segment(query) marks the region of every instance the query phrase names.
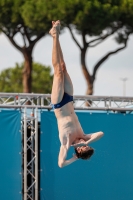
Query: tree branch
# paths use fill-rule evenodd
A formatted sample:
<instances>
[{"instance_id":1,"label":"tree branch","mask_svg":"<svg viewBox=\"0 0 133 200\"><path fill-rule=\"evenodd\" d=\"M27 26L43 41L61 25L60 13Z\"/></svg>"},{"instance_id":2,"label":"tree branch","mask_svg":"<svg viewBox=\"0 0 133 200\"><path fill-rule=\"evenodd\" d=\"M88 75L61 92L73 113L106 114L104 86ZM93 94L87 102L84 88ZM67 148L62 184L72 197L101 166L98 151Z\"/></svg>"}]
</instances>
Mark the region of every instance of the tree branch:
<instances>
[{"instance_id":1,"label":"tree branch","mask_svg":"<svg viewBox=\"0 0 133 200\"><path fill-rule=\"evenodd\" d=\"M20 32L20 31L22 27L21 23L20 26L19 24L16 28L15 27L13 32L11 36L10 34L10 37L14 37L16 33Z\"/></svg>"},{"instance_id":2,"label":"tree branch","mask_svg":"<svg viewBox=\"0 0 133 200\"><path fill-rule=\"evenodd\" d=\"M21 33L22 35L22 36L24 43L25 49L26 47L26 43L25 34Z\"/></svg>"},{"instance_id":3,"label":"tree branch","mask_svg":"<svg viewBox=\"0 0 133 200\"><path fill-rule=\"evenodd\" d=\"M103 42L106 38L102 40L93 45L90 46L89 44L90 49L92 47L94 47Z\"/></svg>"},{"instance_id":4,"label":"tree branch","mask_svg":"<svg viewBox=\"0 0 133 200\"><path fill-rule=\"evenodd\" d=\"M13 38L13 36L12 38L9 34L5 34L7 33L2 29L2 31L8 38L13 45L21 52L23 52L22 48L16 44L16 43Z\"/></svg>"},{"instance_id":5,"label":"tree branch","mask_svg":"<svg viewBox=\"0 0 133 200\"><path fill-rule=\"evenodd\" d=\"M15 29L14 30L11 37L14 37L15 35L18 31Z\"/></svg>"},{"instance_id":6,"label":"tree branch","mask_svg":"<svg viewBox=\"0 0 133 200\"><path fill-rule=\"evenodd\" d=\"M26 49L26 36L24 28L24 26L21 26L18 30L20 31L17 31L21 34L23 42L24 42L24 46Z\"/></svg>"},{"instance_id":7,"label":"tree branch","mask_svg":"<svg viewBox=\"0 0 133 200\"><path fill-rule=\"evenodd\" d=\"M115 33L120 27L116 27L118 28L114 28L110 34L107 34L103 36L100 36L100 37L93 40L87 43L88 45L88 47L94 47L101 43L107 38ZM95 44L90 46L90 44L95 42L98 41L99 39L100 41Z\"/></svg>"},{"instance_id":8,"label":"tree branch","mask_svg":"<svg viewBox=\"0 0 133 200\"><path fill-rule=\"evenodd\" d=\"M1 27L1 31L8 37L10 37L9 32L7 34L7 31L2 28Z\"/></svg>"},{"instance_id":9,"label":"tree branch","mask_svg":"<svg viewBox=\"0 0 133 200\"><path fill-rule=\"evenodd\" d=\"M94 82L96 74L96 73L98 69L104 61L108 59L109 57L110 56L117 53L122 50L126 48L127 47L127 43L128 37L127 38L125 41L124 46L119 48L114 51L112 51L105 55L95 66L93 72L92 79L93 77L93 82Z\"/></svg>"},{"instance_id":10,"label":"tree branch","mask_svg":"<svg viewBox=\"0 0 133 200\"><path fill-rule=\"evenodd\" d=\"M90 46L90 44L95 42L99 40L103 40L102 41L108 37L109 36L110 36L108 33L107 35L99 37L99 38L94 39L87 43L89 48ZM92 47L92 46L91 45L91 47Z\"/></svg>"},{"instance_id":11,"label":"tree branch","mask_svg":"<svg viewBox=\"0 0 133 200\"><path fill-rule=\"evenodd\" d=\"M9 37L7 36L12 44L21 52L23 53L23 51L21 47L17 45L15 41L14 41L12 37Z\"/></svg>"},{"instance_id":12,"label":"tree branch","mask_svg":"<svg viewBox=\"0 0 133 200\"><path fill-rule=\"evenodd\" d=\"M69 25L67 25L68 28L73 39L77 45L80 49L81 50L82 49L80 45L76 39Z\"/></svg>"},{"instance_id":13,"label":"tree branch","mask_svg":"<svg viewBox=\"0 0 133 200\"><path fill-rule=\"evenodd\" d=\"M83 31L82 33L82 38L83 44L83 48L85 48L85 51L87 49L88 45L87 44L85 35L86 35Z\"/></svg>"},{"instance_id":14,"label":"tree branch","mask_svg":"<svg viewBox=\"0 0 133 200\"><path fill-rule=\"evenodd\" d=\"M26 27L24 25L24 31L26 36L29 43L30 45L31 41L27 31Z\"/></svg>"},{"instance_id":15,"label":"tree branch","mask_svg":"<svg viewBox=\"0 0 133 200\"><path fill-rule=\"evenodd\" d=\"M33 48L37 41L41 39L45 34L44 32L40 33L36 38L36 39L30 42L32 48Z\"/></svg>"}]
</instances>

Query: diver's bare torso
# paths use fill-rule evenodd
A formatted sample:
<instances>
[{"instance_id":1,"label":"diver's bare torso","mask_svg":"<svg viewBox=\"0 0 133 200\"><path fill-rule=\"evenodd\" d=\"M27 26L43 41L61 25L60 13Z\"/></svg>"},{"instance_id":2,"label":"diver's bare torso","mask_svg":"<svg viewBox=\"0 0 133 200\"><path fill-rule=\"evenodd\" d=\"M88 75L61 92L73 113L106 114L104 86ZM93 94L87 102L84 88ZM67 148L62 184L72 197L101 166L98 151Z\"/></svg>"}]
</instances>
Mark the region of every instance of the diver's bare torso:
<instances>
[{"instance_id":1,"label":"diver's bare torso","mask_svg":"<svg viewBox=\"0 0 133 200\"><path fill-rule=\"evenodd\" d=\"M58 124L59 134L60 141L62 145L67 145L68 148L73 144L79 141L79 139L85 139L85 135L82 129L76 114L75 115L73 104L72 102L69 102L62 107L54 110L57 120Z\"/></svg>"}]
</instances>

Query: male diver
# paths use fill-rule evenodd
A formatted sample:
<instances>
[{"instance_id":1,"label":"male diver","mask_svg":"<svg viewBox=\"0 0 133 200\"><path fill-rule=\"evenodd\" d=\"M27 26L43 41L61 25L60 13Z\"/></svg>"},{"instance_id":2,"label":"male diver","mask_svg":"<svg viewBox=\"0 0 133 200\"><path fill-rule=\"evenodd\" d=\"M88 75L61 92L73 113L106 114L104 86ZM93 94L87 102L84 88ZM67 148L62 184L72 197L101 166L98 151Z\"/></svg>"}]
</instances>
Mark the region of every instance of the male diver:
<instances>
[{"instance_id":1,"label":"male diver","mask_svg":"<svg viewBox=\"0 0 133 200\"><path fill-rule=\"evenodd\" d=\"M55 115L57 119L59 134L59 138L61 143L59 155L58 160L58 164L61 168L71 164L80 158L83 159L89 159L92 155L94 153L94 149L89 146L92 142L94 142L99 139L103 136L103 132L99 132L91 134L84 134L84 133L81 126L76 114L75 115L73 104L73 87L72 82L67 71L65 62L64 61L62 51L60 45L59 39L60 25L60 21L55 21L57 22L52 21L52 27L49 33L50 33L53 38L52 62L54 69L54 74L52 90L51 97L52 106L54 110ZM75 149L75 153L71 159L67 160L66 159L68 150L72 145Z\"/></svg>"}]
</instances>

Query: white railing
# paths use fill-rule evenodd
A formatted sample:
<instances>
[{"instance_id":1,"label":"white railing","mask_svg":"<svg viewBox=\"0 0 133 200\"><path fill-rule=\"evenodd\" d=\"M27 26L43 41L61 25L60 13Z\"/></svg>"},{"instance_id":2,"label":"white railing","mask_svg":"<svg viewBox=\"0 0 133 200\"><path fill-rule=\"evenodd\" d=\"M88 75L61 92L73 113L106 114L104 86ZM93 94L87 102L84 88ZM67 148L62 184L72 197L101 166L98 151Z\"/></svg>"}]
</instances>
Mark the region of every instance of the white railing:
<instances>
[{"instance_id":1,"label":"white railing","mask_svg":"<svg viewBox=\"0 0 133 200\"><path fill-rule=\"evenodd\" d=\"M122 111L133 111L133 97L127 97L107 96L97 96L85 95L87 96L79 95L74 95L74 109L81 110L103 110ZM51 95L49 94L43 94L15 93L0 93L0 108L26 108L24 107L31 108L51 109L52 109L51 104Z\"/></svg>"}]
</instances>

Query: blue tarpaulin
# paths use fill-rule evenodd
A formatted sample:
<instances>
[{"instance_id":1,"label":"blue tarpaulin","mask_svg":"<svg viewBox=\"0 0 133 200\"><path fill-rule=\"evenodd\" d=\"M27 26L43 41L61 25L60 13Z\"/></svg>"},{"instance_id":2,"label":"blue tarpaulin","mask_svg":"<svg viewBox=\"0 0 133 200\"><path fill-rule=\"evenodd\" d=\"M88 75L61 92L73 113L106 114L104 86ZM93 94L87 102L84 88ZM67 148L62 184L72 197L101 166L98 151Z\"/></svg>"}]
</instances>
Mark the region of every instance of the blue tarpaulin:
<instances>
[{"instance_id":1,"label":"blue tarpaulin","mask_svg":"<svg viewBox=\"0 0 133 200\"><path fill-rule=\"evenodd\" d=\"M21 127L21 114L19 111L13 110L1 110L0 113L0 200L17 200L22 199L20 192L21 192L22 188L22 178L20 173L21 171L21 153L20 155L21 149L21 135L20 131Z\"/></svg>"},{"instance_id":2,"label":"blue tarpaulin","mask_svg":"<svg viewBox=\"0 0 133 200\"><path fill-rule=\"evenodd\" d=\"M58 168L58 156L60 145L58 134L57 124L56 119L53 112L47 112L45 111L41 113L41 150L40 157L41 161L40 166L41 170L40 181L41 192L40 193L40 200L74 200L72 199L80 200L82 199L87 200L133 200L133 131L133 114L111 113L101 113L77 112L78 117L85 133L91 133L100 131L104 131L104 137L100 140L90 145L95 149L95 153L90 160L86 161L82 160L79 160L69 166L62 168ZM71 148L68 157L69 158L71 157L73 152L73 148Z\"/></svg>"}]
</instances>

